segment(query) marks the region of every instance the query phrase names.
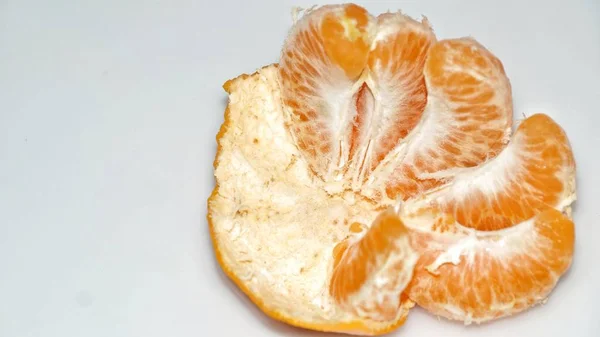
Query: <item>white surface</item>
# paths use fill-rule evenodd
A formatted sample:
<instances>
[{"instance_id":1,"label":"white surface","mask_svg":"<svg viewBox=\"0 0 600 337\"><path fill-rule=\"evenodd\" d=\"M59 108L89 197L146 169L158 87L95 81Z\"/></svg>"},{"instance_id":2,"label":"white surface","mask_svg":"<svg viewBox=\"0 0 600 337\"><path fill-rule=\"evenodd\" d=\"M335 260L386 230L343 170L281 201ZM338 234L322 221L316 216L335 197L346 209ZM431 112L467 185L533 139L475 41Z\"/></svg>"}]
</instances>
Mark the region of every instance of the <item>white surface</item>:
<instances>
[{"instance_id":1,"label":"white surface","mask_svg":"<svg viewBox=\"0 0 600 337\"><path fill-rule=\"evenodd\" d=\"M214 260L205 218L206 200L213 186L212 168L217 130L222 122L226 96L220 85L227 79L275 61L291 20L289 1L185 1L32 1L4 0L0 2L0 276L0 337L66 336L310 336L319 334L293 329L265 318L223 275ZM394 333L399 336L600 336L599 222L600 162L600 4L597 0L577 1L497 1L485 3L475 1L370 1L368 7L373 13L399 8L411 15L427 14L439 38L472 35L502 59L514 90L515 114L546 111L564 127L573 145L578 166L579 199L575 207L577 238L575 264L544 306L489 325L468 327L433 318L419 310L413 310L406 325Z\"/></svg>"}]
</instances>

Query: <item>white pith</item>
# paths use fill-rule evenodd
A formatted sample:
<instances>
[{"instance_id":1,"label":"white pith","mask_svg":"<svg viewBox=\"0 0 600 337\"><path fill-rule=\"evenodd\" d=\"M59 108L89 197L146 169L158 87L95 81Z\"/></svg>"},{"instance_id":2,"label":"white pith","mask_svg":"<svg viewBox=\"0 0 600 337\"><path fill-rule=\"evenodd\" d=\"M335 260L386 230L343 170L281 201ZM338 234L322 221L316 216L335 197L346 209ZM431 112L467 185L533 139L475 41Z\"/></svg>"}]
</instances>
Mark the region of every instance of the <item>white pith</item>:
<instances>
[{"instance_id":1,"label":"white pith","mask_svg":"<svg viewBox=\"0 0 600 337\"><path fill-rule=\"evenodd\" d=\"M285 127L286 115L281 105L276 67L268 66L249 78L236 80L230 95L229 110L230 125L220 140L221 148L215 173L219 188L209 207L216 242L220 248L223 262L269 307L288 316L317 324L352 321L361 318L335 304L328 291L332 265L332 252L335 245L351 234L348 226L354 222L370 225L381 207L351 192L332 195L325 191L336 188L313 176ZM400 310L398 316L406 312Z\"/></svg>"}]
</instances>

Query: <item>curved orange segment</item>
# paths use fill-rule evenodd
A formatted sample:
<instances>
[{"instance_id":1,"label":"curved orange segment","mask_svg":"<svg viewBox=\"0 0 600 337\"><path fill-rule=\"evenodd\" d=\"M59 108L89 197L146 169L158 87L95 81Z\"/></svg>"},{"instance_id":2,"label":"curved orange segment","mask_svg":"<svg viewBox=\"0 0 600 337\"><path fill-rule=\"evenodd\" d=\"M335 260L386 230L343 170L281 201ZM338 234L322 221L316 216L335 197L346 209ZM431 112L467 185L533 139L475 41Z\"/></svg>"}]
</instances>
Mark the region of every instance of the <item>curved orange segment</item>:
<instances>
[{"instance_id":1,"label":"curved orange segment","mask_svg":"<svg viewBox=\"0 0 600 337\"><path fill-rule=\"evenodd\" d=\"M401 294L411 278L417 258L417 254L410 245L409 232L397 215L391 208L380 214L374 221L371 227L362 238L353 243L342 241L334 251L334 268L329 287L330 293L337 303L362 317L377 321L395 320L401 307Z\"/></svg>"},{"instance_id":2,"label":"curved orange segment","mask_svg":"<svg viewBox=\"0 0 600 337\"><path fill-rule=\"evenodd\" d=\"M308 13L296 23L284 45L279 65L283 103L290 109L291 115L290 127L304 156L315 173L324 180L328 180L345 165L348 155L352 120L356 114L356 107L353 97L357 89L356 81L366 66L370 43L371 16L363 9L355 5L327 5Z\"/></svg>"},{"instance_id":3,"label":"curved orange segment","mask_svg":"<svg viewBox=\"0 0 600 337\"><path fill-rule=\"evenodd\" d=\"M422 119L408 138L406 149L398 159L398 166L389 178L386 190L390 198L406 199L424 192L452 178L455 173L450 169L474 167L497 155L505 146L509 139L512 120L512 102L510 84L500 61L491 53L473 39L464 38L438 42L430 48L425 67L425 77L428 93L428 99ZM446 175L435 174L441 171Z\"/></svg>"},{"instance_id":4,"label":"curved orange segment","mask_svg":"<svg viewBox=\"0 0 600 337\"><path fill-rule=\"evenodd\" d=\"M374 39L368 59L369 78L367 80L370 95L375 103L368 107L358 109L358 115L354 124L353 143L351 155L357 166L354 175L355 184L360 184L383 159L415 126L423 113L427 99L423 70L428 50L435 41L435 37L427 21L419 22L399 13L387 13L379 16L377 21L378 31Z\"/></svg>"},{"instance_id":5,"label":"curved orange segment","mask_svg":"<svg viewBox=\"0 0 600 337\"><path fill-rule=\"evenodd\" d=\"M552 207L562 210L574 200L575 188L575 163L568 139L560 126L545 114L535 114L525 120L520 124L509 145L497 157L485 164L458 174L452 182L440 190L425 194L414 200L412 204L428 205L451 215L461 225L480 230L495 230L509 227L531 218L541 209Z\"/></svg>"},{"instance_id":6,"label":"curved orange segment","mask_svg":"<svg viewBox=\"0 0 600 337\"><path fill-rule=\"evenodd\" d=\"M498 231L480 233L474 236L465 237L448 244L443 251L433 249L424 253L417 265L413 279L407 291L411 299L433 314L469 323L474 322L479 323L506 316L522 311L545 300L570 265L573 257L575 235L573 223L557 210L548 208L532 219L514 227Z\"/></svg>"}]
</instances>

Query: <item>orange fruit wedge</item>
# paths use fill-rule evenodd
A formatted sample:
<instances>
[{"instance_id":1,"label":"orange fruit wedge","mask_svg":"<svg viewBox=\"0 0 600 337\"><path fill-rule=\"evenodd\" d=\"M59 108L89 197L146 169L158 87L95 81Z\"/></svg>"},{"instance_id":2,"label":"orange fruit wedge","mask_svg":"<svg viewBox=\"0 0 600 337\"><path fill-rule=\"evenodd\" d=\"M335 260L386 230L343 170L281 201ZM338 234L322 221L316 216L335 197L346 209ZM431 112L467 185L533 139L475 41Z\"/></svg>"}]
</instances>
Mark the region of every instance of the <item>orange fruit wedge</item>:
<instances>
[{"instance_id":1,"label":"orange fruit wedge","mask_svg":"<svg viewBox=\"0 0 600 337\"><path fill-rule=\"evenodd\" d=\"M223 270L265 314L292 325L315 330L368 335L386 334L402 324L415 303L437 315L467 322L482 322L522 311L545 299L572 262L575 228L570 219L570 205L575 199L575 164L567 137L559 125L546 115L537 114L522 121L512 136L512 90L500 60L472 38L437 40L427 20L418 21L399 13L387 13L374 17L357 4L326 5L308 11L294 24L284 44L279 63L262 68L252 75L241 75L225 83L229 98L224 122L217 136L218 147L214 165L216 186L208 201L208 222L217 259Z\"/></svg>"},{"instance_id":2,"label":"orange fruit wedge","mask_svg":"<svg viewBox=\"0 0 600 337\"><path fill-rule=\"evenodd\" d=\"M399 314L403 318L408 311L398 310L402 303L401 294L411 279L418 256L411 246L409 232L393 209L389 209L379 215L365 234L354 242L342 241L334 250L334 257L333 270L330 283L330 293L335 301L342 307L360 317L364 317L376 321L385 321L396 320Z\"/></svg>"},{"instance_id":3,"label":"orange fruit wedge","mask_svg":"<svg viewBox=\"0 0 600 337\"><path fill-rule=\"evenodd\" d=\"M408 290L408 296L428 311L437 315L469 324L473 322L480 323L507 316L520 312L544 301L553 289L561 276L571 265L574 247L574 223L558 210L551 208L542 210L534 217L509 228L495 231L477 231L460 228L452 235L431 235L416 240L429 240L417 265L414 276Z\"/></svg>"},{"instance_id":4,"label":"orange fruit wedge","mask_svg":"<svg viewBox=\"0 0 600 337\"><path fill-rule=\"evenodd\" d=\"M512 121L512 106L510 85L500 61L476 41L469 38L444 40L437 43L430 49L424 71L428 92L427 104L420 122L399 147L396 155L391 156L390 164L381 166L381 174L372 175L384 186L389 197L407 199L434 187L451 178L452 174L440 175L439 172L454 173L459 168L473 167L492 158L505 146L509 139ZM437 175L430 174L438 171Z\"/></svg>"}]
</instances>

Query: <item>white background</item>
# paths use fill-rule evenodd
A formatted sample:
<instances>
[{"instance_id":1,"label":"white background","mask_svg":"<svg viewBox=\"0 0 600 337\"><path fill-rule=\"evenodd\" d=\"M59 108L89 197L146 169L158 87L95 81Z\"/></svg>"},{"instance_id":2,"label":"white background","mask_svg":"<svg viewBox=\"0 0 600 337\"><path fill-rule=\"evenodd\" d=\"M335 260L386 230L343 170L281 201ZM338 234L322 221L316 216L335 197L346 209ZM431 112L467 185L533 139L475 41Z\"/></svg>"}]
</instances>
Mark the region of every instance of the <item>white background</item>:
<instances>
[{"instance_id":1,"label":"white background","mask_svg":"<svg viewBox=\"0 0 600 337\"><path fill-rule=\"evenodd\" d=\"M266 1L141 0L54 1L0 0L0 337L136 336L323 336L290 328L266 318L225 278L215 261L205 219L207 198L213 186L212 163L215 152L215 136L221 123L227 96L220 86L228 79L276 61L291 19L291 5L310 5L314 2ZM406 325L395 333L399 336L565 336L588 337L600 335L600 276L597 260L600 256L600 160L600 4L597 0L577 1L467 1L363 1L373 13L399 9L414 16L427 15L439 38L472 35L501 58L513 85L516 115L547 112L564 127L570 138L578 165L579 199L576 204L577 244L573 267L543 307L489 325L467 327L431 317L420 310L413 310Z\"/></svg>"}]
</instances>

